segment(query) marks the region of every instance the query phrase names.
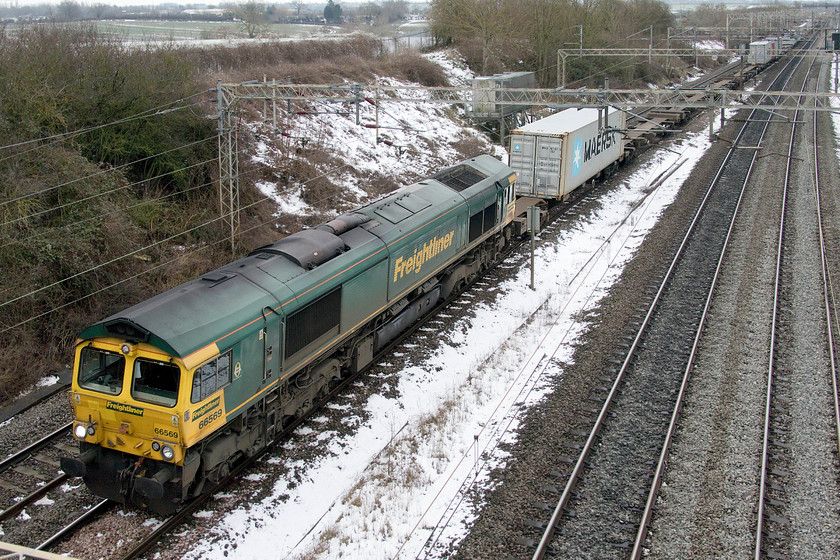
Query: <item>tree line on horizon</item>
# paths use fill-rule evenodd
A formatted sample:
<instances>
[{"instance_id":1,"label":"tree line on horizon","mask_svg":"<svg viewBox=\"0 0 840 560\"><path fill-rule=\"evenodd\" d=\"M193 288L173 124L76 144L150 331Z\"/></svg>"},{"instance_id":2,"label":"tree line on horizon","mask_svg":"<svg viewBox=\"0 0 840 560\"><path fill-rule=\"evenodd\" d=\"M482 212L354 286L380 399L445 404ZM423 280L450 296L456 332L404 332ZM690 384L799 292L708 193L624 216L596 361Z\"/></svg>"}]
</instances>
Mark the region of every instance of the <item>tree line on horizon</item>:
<instances>
[{"instance_id":1,"label":"tree line on horizon","mask_svg":"<svg viewBox=\"0 0 840 560\"><path fill-rule=\"evenodd\" d=\"M484 76L505 70L536 70L538 82L544 87L556 83L558 49L576 51L582 42L584 48L620 46L647 47L650 36L647 30L653 25L654 41L662 40L674 22L668 5L657 0L432 0L430 14L432 30L438 42L456 46L476 71ZM587 72L595 62L572 59L569 70L572 76ZM632 68L624 78L633 79L637 72Z\"/></svg>"}]
</instances>

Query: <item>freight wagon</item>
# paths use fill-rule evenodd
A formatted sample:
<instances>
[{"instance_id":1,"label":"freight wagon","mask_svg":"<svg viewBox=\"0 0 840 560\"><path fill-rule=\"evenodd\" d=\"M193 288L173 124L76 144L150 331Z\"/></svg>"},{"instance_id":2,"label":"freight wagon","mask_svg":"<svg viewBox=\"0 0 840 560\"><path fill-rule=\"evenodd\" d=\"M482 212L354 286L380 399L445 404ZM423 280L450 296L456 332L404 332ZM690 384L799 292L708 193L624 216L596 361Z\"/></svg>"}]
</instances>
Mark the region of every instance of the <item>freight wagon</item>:
<instances>
[{"instance_id":1,"label":"freight wagon","mask_svg":"<svg viewBox=\"0 0 840 560\"><path fill-rule=\"evenodd\" d=\"M750 42L750 49L748 59L748 63L753 64L765 64L770 62L782 54L782 42L780 38L776 37L767 37L765 40Z\"/></svg>"},{"instance_id":2,"label":"freight wagon","mask_svg":"<svg viewBox=\"0 0 840 560\"><path fill-rule=\"evenodd\" d=\"M624 152L621 130L625 128L625 112L611 108L607 121L608 127L599 126L599 109L568 109L521 127L512 131L509 144L510 166L517 175L517 195L550 199L563 199L572 191L622 158Z\"/></svg>"},{"instance_id":3,"label":"freight wagon","mask_svg":"<svg viewBox=\"0 0 840 560\"><path fill-rule=\"evenodd\" d=\"M767 41L755 41L750 43L749 48L748 63L753 64L765 64L771 61L773 57L771 43Z\"/></svg>"}]
</instances>

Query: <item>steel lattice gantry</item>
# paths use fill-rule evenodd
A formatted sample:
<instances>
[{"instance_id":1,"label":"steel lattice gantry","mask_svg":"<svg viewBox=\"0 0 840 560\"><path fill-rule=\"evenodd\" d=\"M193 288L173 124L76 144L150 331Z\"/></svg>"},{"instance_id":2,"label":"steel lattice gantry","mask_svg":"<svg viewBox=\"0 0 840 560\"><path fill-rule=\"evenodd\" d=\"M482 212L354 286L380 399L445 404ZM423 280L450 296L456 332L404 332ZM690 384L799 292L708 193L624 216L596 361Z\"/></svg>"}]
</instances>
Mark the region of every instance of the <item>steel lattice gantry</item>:
<instances>
[{"instance_id":1,"label":"steel lattice gantry","mask_svg":"<svg viewBox=\"0 0 840 560\"><path fill-rule=\"evenodd\" d=\"M372 84L325 85L280 83L272 81L231 84L219 83L216 89L219 127L220 204L222 217L229 229L231 237L231 249L235 252L240 226L239 218L238 155L238 119L233 107L239 101L271 101L276 113L277 101L284 101L289 110L293 101L309 101L358 104L365 100L376 99L376 103L414 103L463 106L469 116L474 95L491 91L461 87L392 86ZM837 94L822 93L777 92L769 93L706 87L655 90L645 89L504 89L504 104L518 107L587 108L617 107L626 110L665 107L676 109L760 109L777 111L798 109L837 112L840 108L831 106L831 99L837 99Z\"/></svg>"},{"instance_id":2,"label":"steel lattice gantry","mask_svg":"<svg viewBox=\"0 0 840 560\"><path fill-rule=\"evenodd\" d=\"M219 81L217 88L218 118L218 145L220 216L226 225L230 235L231 253L236 256L237 242L240 231L238 169L238 129L235 120L235 114L232 108L235 98L230 90L223 87Z\"/></svg>"}]
</instances>

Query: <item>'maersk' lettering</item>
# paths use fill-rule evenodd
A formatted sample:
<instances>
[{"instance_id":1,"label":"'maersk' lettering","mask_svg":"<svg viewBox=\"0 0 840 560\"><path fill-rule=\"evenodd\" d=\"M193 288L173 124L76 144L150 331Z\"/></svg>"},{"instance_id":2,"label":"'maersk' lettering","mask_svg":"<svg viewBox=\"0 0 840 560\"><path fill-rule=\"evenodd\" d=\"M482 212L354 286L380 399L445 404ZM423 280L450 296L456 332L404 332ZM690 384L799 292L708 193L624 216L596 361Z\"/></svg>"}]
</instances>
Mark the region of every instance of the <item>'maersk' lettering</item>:
<instances>
[{"instance_id":1,"label":"'maersk' lettering","mask_svg":"<svg viewBox=\"0 0 840 560\"><path fill-rule=\"evenodd\" d=\"M606 133L599 133L584 144L584 161L587 161L593 157L598 155L602 152L609 149L615 142L615 131L611 131Z\"/></svg>"},{"instance_id":2,"label":"'maersk' lettering","mask_svg":"<svg viewBox=\"0 0 840 560\"><path fill-rule=\"evenodd\" d=\"M419 273L424 263L450 247L454 236L454 230L441 236L436 236L427 242L421 247L415 247L414 251L412 256L407 258L399 257L395 262L393 281L396 282L406 274Z\"/></svg>"}]
</instances>

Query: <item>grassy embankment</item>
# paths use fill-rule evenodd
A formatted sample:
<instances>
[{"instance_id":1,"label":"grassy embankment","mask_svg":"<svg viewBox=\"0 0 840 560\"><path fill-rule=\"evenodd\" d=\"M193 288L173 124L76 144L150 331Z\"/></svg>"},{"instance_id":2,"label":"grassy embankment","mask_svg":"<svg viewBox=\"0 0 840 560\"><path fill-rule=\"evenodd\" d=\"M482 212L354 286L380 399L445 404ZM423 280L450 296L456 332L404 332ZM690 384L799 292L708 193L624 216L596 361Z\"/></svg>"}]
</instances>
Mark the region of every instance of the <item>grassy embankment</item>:
<instances>
[{"instance_id":1,"label":"grassy embankment","mask_svg":"<svg viewBox=\"0 0 840 560\"><path fill-rule=\"evenodd\" d=\"M128 47L99 35L92 27L33 26L11 37L0 33L0 332L0 405L43 376L70 363L76 335L88 324L232 260L223 222L219 220L217 148L213 96L207 91L219 80L236 82L269 76L289 76L297 83L365 82L377 75L411 79L429 85L446 85L440 70L416 54L384 55L378 40L362 37L341 41L274 43L227 48ZM291 168L268 168L241 157L241 205L245 208L263 197L252 185L259 180L314 182L319 175L315 150L289 159ZM242 217L242 252L275 240L304 224L293 219L277 223L273 203L251 205ZM317 208L331 186L329 176L320 176L308 202ZM366 176L374 191L394 182L394 178ZM247 151L248 137L242 136L239 148Z\"/></svg>"}]
</instances>

